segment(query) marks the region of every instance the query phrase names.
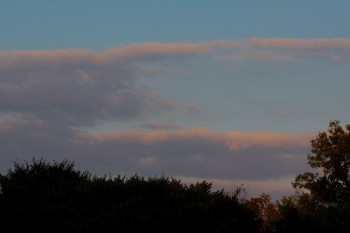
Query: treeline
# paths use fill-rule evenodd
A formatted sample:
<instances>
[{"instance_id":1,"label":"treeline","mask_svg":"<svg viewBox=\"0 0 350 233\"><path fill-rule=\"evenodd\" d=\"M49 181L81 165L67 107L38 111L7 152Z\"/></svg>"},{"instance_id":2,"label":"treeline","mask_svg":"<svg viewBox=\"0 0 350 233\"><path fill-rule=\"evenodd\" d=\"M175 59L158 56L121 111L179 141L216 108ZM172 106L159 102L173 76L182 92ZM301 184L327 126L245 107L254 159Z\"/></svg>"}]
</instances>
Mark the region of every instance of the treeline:
<instances>
[{"instance_id":1,"label":"treeline","mask_svg":"<svg viewBox=\"0 0 350 233\"><path fill-rule=\"evenodd\" d=\"M338 121L331 121L327 132L320 132L316 138L311 141L312 152L307 155L308 164L318 172L308 172L297 175L293 183L296 193L276 202L272 201L269 195L265 194L249 199L241 198L242 190L238 188L234 193L227 193L223 190L211 191L211 184L205 181L187 186L175 178L159 177L144 178L136 175L131 177L98 177L89 173L76 170L73 162L66 161L49 163L41 159L22 164L15 162L13 167L5 174L0 174L0 222L2 230L14 232L150 232L177 233L182 232L281 232L285 233L340 232L350 232L350 124L344 130Z\"/></svg>"},{"instance_id":2,"label":"treeline","mask_svg":"<svg viewBox=\"0 0 350 233\"><path fill-rule=\"evenodd\" d=\"M63 161L50 164L42 160L33 160L32 164L27 163L23 164L15 163L13 169L9 170L7 174L0 177L1 193L0 197L1 229L8 229L15 232L153 232L256 232L259 227L259 223L254 217L253 212L240 203L236 194L229 195L223 191L211 192L211 185L205 181L188 186L175 179L163 177L144 178L136 175L129 178L121 177L96 177L87 172L76 171L72 162Z\"/></svg>"}]
</instances>

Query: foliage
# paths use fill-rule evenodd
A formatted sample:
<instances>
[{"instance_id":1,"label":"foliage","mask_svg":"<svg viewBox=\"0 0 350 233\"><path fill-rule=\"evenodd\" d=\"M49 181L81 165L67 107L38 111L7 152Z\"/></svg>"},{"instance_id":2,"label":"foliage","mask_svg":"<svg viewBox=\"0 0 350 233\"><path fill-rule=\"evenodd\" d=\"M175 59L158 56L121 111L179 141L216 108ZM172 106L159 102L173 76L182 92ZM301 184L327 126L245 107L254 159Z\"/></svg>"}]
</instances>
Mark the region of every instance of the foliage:
<instances>
[{"instance_id":1,"label":"foliage","mask_svg":"<svg viewBox=\"0 0 350 233\"><path fill-rule=\"evenodd\" d=\"M261 231L264 232L271 232L275 230L274 227L275 222L279 221L282 217L279 211L278 212L277 204L273 202L272 203L271 197L267 194L263 193L257 197L252 198L244 202L246 206L254 212L256 217L261 223Z\"/></svg>"},{"instance_id":2,"label":"foliage","mask_svg":"<svg viewBox=\"0 0 350 233\"><path fill-rule=\"evenodd\" d=\"M74 163L66 161L50 163L35 159L30 163L14 163L14 168L9 170L7 174L0 176L1 193L0 198L0 215L2 229L10 229L14 232L122 232L257 232L259 226L252 213L247 207L238 201L237 195L229 195L222 190L211 192L211 184L205 181L187 186L175 179L163 177L151 177L146 179L137 175L128 178L119 176L114 178L110 177L96 177L87 172L81 172L74 169Z\"/></svg>"},{"instance_id":3,"label":"foliage","mask_svg":"<svg viewBox=\"0 0 350 233\"><path fill-rule=\"evenodd\" d=\"M296 194L288 197L284 197L278 204L278 209L282 216L281 220L275 223L276 232L348 232L350 227L350 211L349 207L350 201L350 179L349 175L350 163L350 125L347 125L345 129L342 128L339 121L330 121L328 132L320 132L315 139L311 140L312 153L307 156L309 166L318 172L307 172L297 175L294 182L292 184L297 190Z\"/></svg>"},{"instance_id":4,"label":"foliage","mask_svg":"<svg viewBox=\"0 0 350 233\"><path fill-rule=\"evenodd\" d=\"M345 131L340 125L339 121L330 121L328 132L320 132L316 138L311 141L312 153L308 155L308 163L311 168L321 170L322 174L307 172L299 175L295 178L294 187L309 190L310 194L313 199L321 204L328 206L334 206L348 204L350 199L350 179L349 175L350 163L350 125L347 125Z\"/></svg>"},{"instance_id":5,"label":"foliage","mask_svg":"<svg viewBox=\"0 0 350 233\"><path fill-rule=\"evenodd\" d=\"M322 233L335 232L345 233L349 231L349 224L350 210L346 208L328 206L321 206L314 202L310 195L304 193L285 197L278 204L278 208L282 218L274 224L276 232L293 233L307 233L318 232Z\"/></svg>"}]
</instances>

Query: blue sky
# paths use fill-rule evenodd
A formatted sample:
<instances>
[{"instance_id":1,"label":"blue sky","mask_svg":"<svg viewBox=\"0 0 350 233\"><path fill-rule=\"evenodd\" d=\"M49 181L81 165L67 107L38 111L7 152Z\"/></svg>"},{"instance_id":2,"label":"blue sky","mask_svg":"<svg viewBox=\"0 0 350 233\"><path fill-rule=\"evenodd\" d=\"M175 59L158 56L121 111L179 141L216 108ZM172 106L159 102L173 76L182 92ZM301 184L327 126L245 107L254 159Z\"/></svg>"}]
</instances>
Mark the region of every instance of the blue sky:
<instances>
[{"instance_id":1,"label":"blue sky","mask_svg":"<svg viewBox=\"0 0 350 233\"><path fill-rule=\"evenodd\" d=\"M349 1L130 1L1 1L0 16L0 125L1 171L5 171L16 160L29 160L33 157L43 157L48 160L74 160L78 167L98 173L156 175L175 176L187 182L204 179L213 181L215 187L232 190L243 182L252 196L266 191L276 198L293 192L290 182L295 175L306 170L306 155L310 150L309 141L321 130L326 129L330 120L338 120L347 125L349 116L350 56Z\"/></svg>"},{"instance_id":2,"label":"blue sky","mask_svg":"<svg viewBox=\"0 0 350 233\"><path fill-rule=\"evenodd\" d=\"M221 39L228 40L255 37L274 37L307 39L329 37L349 37L350 30L347 26L349 5L347 0L328 1L320 0L298 1L210 1L206 0L198 1L119 1L109 1L105 0L100 2L88 0L64 1L10 1L2 0L1 15L2 43L1 50L22 50L84 48L101 50L126 44L150 41L165 42L194 42Z\"/></svg>"}]
</instances>

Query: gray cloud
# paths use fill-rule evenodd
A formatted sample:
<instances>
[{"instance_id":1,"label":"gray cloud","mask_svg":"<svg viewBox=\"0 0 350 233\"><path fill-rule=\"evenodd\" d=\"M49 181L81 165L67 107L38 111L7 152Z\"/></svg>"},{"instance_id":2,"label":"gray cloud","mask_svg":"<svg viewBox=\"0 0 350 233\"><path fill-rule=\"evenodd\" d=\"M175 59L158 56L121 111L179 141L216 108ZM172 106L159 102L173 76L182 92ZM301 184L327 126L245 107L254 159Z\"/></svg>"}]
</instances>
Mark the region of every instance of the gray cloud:
<instances>
[{"instance_id":1,"label":"gray cloud","mask_svg":"<svg viewBox=\"0 0 350 233\"><path fill-rule=\"evenodd\" d=\"M303 171L306 167L306 155L308 147L304 141L310 137L303 135L295 135L247 133L230 132L224 133L213 132L202 129L193 129L173 132L161 131L145 133L125 132L98 135L88 134L82 134L80 138L88 141L88 151L94 153L99 150L102 157L106 156L112 161L122 159L125 163L119 166L119 169L138 172L148 175L163 174L174 176L181 176L226 179L241 179L262 180L288 176ZM117 165L109 168L119 170ZM241 140L242 136L247 138Z\"/></svg>"},{"instance_id":2,"label":"gray cloud","mask_svg":"<svg viewBox=\"0 0 350 233\"><path fill-rule=\"evenodd\" d=\"M168 124L159 122L146 122L142 124L142 127L146 129L155 130L174 130L183 128L183 126L179 125L172 124Z\"/></svg>"},{"instance_id":3,"label":"gray cloud","mask_svg":"<svg viewBox=\"0 0 350 233\"><path fill-rule=\"evenodd\" d=\"M257 195L263 192L271 194L277 200L283 195L292 193L290 182L282 184L273 184L272 180L285 180L307 170L306 157L309 148L304 142L308 142L309 136L301 135L270 135L258 133L245 134L246 138L242 140L239 132L231 132L225 133L196 130L159 131L142 133L131 131L127 131L109 134L91 134L69 127L56 125L50 122L25 116L15 117L13 116L0 121L0 139L1 145L0 168L1 173L5 172L17 159L21 162L25 160L29 161L33 158L43 158L48 161L60 161L64 159L75 162L78 169L87 170L97 175L111 174L132 175L136 173L143 176L165 175L182 179L184 182L206 180L214 183L214 188L224 188L228 191L234 190L239 185L244 184L249 195ZM260 141L261 136L268 139Z\"/></svg>"},{"instance_id":4,"label":"gray cloud","mask_svg":"<svg viewBox=\"0 0 350 233\"><path fill-rule=\"evenodd\" d=\"M10 116L0 121L1 162L0 169L2 171L11 167L13 161L20 160L30 160L34 157L38 158L42 157L48 160L54 160L52 159L60 160L64 158L72 158L72 154L75 142L78 136L78 132L68 127L51 124L51 122L47 122L27 116Z\"/></svg>"},{"instance_id":5,"label":"gray cloud","mask_svg":"<svg viewBox=\"0 0 350 233\"><path fill-rule=\"evenodd\" d=\"M0 120L0 143L1 149L0 168L2 172L11 166L11 161L18 159L29 160L33 157L42 157L49 160L67 159L75 161L78 167L95 172L116 174L120 173L130 175L136 173L147 176L164 174L168 176L201 178L205 179L261 181L292 176L307 169L305 156L309 149L308 144L310 137L306 135L297 135L227 132L215 132L204 129L196 129L186 130L177 125L162 124L158 122L147 122L142 126L147 129L168 130L153 132L141 132L127 131L108 134L90 134L80 130L81 126L93 126L99 122L108 121L128 120L170 112L179 108L189 116L197 116L202 108L194 103L179 104L158 94L154 89L142 88L138 75L159 75L164 73L142 68L144 63L151 64L159 62L174 64L188 57L215 53L214 48L232 49L243 59L253 59L256 54L242 55L248 44L248 50L271 50L272 59L276 58L275 54L293 56L302 48L309 46L304 53L330 58L334 55L329 47L337 45L348 48L349 41L316 41L308 42L296 40L257 40L233 42L217 41L194 44L152 44L133 45L98 53L82 50L43 51L25 52L0 52L0 112L3 116ZM337 53L344 61L348 56L348 50ZM259 53L256 59L267 58Z\"/></svg>"},{"instance_id":6,"label":"gray cloud","mask_svg":"<svg viewBox=\"0 0 350 233\"><path fill-rule=\"evenodd\" d=\"M69 159L77 162L80 167L86 169L92 166L97 167L103 167L102 172L114 174L122 173L131 175L137 172L146 176L164 174L171 176L201 177L205 179L262 180L285 177L304 171L306 167L306 154L310 148L303 141L308 141L309 136L301 135L267 134L230 132L226 133L214 132L203 129L179 130L175 132L169 131L143 132L128 131L108 134L91 134L67 127L62 127L29 117L13 117L0 121L0 139L2 147L1 169L7 169L10 162L17 158L29 160L33 157L43 157L50 160Z\"/></svg>"},{"instance_id":7,"label":"gray cloud","mask_svg":"<svg viewBox=\"0 0 350 233\"><path fill-rule=\"evenodd\" d=\"M172 110L181 106L185 112L193 115L198 113L199 106L195 104L179 105L149 89L140 87L139 76L145 73L141 63L153 64L159 62L173 64L182 61L186 58L192 56L220 54L224 48L225 53L221 54L235 57L239 59L271 59L266 53L270 54L273 61L276 57L279 61L281 55L295 58L301 55L307 55L317 59L325 59L335 61L343 61L349 59L350 39L321 39L307 40L285 39L264 39L254 38L240 41L212 41L194 44L190 43L169 44L149 43L122 47L99 53L83 50L29 51L0 52L0 113L14 113L30 115L39 119L50 121L71 126L91 126L97 122L130 119ZM261 53L264 55L254 56Z\"/></svg>"},{"instance_id":8,"label":"gray cloud","mask_svg":"<svg viewBox=\"0 0 350 233\"><path fill-rule=\"evenodd\" d=\"M170 59L172 63L177 60L182 60L187 57L204 53L207 49L200 45L192 44L167 44L147 43L149 44L133 45L109 50L102 53L95 53L84 50L71 50L20 52L0 52L0 112L6 113L10 112L30 115L39 119L56 122L70 126L85 126L93 124L97 121L131 119L142 116L175 109L175 103L157 94L154 90L144 89L138 86L138 75L144 73L138 66L139 62L146 63L153 63L161 60L163 63Z\"/></svg>"}]
</instances>

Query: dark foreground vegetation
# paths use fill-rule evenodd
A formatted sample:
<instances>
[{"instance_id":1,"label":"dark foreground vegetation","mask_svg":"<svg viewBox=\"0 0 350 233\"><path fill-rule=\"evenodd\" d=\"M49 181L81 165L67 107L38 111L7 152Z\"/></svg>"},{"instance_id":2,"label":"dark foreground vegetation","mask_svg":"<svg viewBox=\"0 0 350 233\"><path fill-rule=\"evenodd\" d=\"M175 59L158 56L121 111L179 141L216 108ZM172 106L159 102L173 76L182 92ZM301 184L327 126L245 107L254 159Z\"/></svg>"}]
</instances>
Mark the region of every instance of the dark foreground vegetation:
<instances>
[{"instance_id":1,"label":"dark foreground vegetation","mask_svg":"<svg viewBox=\"0 0 350 233\"><path fill-rule=\"evenodd\" d=\"M1 194L0 198L2 227L6 227L14 232L255 232L258 228L258 223L254 218L253 213L238 201L237 196L225 194L223 191L211 192L211 185L206 182L188 186L182 184L179 180L162 177L145 179L136 175L127 179L122 177L112 178L91 176L88 172L81 172L74 169L73 163L65 161L51 164L40 160L34 161L30 164L21 165L15 162L14 169L9 171L5 176L1 176Z\"/></svg>"},{"instance_id":2,"label":"dark foreground vegetation","mask_svg":"<svg viewBox=\"0 0 350 233\"><path fill-rule=\"evenodd\" d=\"M241 188L230 194L223 191L211 191L211 184L205 181L190 185L182 184L180 180L164 177L144 178L136 175L131 177L97 177L89 173L76 170L73 162L66 161L49 163L41 159L23 163L14 162L14 167L8 170L7 174L0 175L0 218L1 230L7 232L119 232L241 232L349 232L350 228L350 125L343 129L337 121L331 122L328 132L322 132L311 142L312 150L307 159L310 166L317 169L318 173L308 172L297 176L293 184L297 194L285 197L280 201L274 203L266 193L248 200L240 198Z\"/></svg>"}]
</instances>

